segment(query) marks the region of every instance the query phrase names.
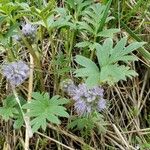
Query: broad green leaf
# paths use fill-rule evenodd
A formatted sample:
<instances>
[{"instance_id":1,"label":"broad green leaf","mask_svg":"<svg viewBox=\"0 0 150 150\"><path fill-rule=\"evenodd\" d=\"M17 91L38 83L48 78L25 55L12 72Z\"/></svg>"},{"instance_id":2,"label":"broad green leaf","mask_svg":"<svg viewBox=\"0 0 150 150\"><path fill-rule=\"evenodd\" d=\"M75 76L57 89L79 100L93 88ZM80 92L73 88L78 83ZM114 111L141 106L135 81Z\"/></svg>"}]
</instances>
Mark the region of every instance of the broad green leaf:
<instances>
[{"instance_id":1,"label":"broad green leaf","mask_svg":"<svg viewBox=\"0 0 150 150\"><path fill-rule=\"evenodd\" d=\"M127 32L128 32L130 36L134 39L139 42L140 42L144 41L135 33L134 34L134 30L133 32L121 19L120 21L121 25L126 31ZM150 61L150 55L149 51L148 51L144 48L143 47L138 50L138 51L141 55L142 56L149 61ZM118 18L117 14L116 13L115 15L114 15L117 20Z\"/></svg>"},{"instance_id":2,"label":"broad green leaf","mask_svg":"<svg viewBox=\"0 0 150 150\"><path fill-rule=\"evenodd\" d=\"M15 129L19 129L23 126L24 122L24 120L20 111L19 113L15 115L15 120L13 126Z\"/></svg>"},{"instance_id":3,"label":"broad green leaf","mask_svg":"<svg viewBox=\"0 0 150 150\"><path fill-rule=\"evenodd\" d=\"M51 114L47 116L47 119L51 122L56 124L60 124L61 123L59 119L57 119L59 118L54 115Z\"/></svg>"},{"instance_id":4,"label":"broad green leaf","mask_svg":"<svg viewBox=\"0 0 150 150\"><path fill-rule=\"evenodd\" d=\"M125 47L127 40L126 36L125 38L122 38L116 45L112 51L110 56L109 63L115 63L119 61L126 61L124 62L128 61L132 61L136 60L136 58L132 56L133 57L128 57L132 55L130 53L135 50L136 50L141 47L146 43L144 42L135 42L131 44L126 47Z\"/></svg>"},{"instance_id":5,"label":"broad green leaf","mask_svg":"<svg viewBox=\"0 0 150 150\"><path fill-rule=\"evenodd\" d=\"M69 117L69 115L66 111L66 108L63 106L61 105L67 104L69 101L63 98L63 99L58 96L59 95L53 96L50 100L48 93L44 93L34 92L33 94L33 98L31 102L24 105L23 106L24 109L28 109L30 110L26 115L30 116L32 118L31 121L32 128L34 132L38 130L41 127L44 131L46 128L48 120L49 121L53 123L60 124L61 120L60 122L59 117Z\"/></svg>"},{"instance_id":6,"label":"broad green leaf","mask_svg":"<svg viewBox=\"0 0 150 150\"><path fill-rule=\"evenodd\" d=\"M98 67L93 61L85 57L77 55L75 61L83 67L80 68L75 70L76 77L81 77L85 79L86 84L90 87L92 87L92 86L104 83L113 84L121 80L126 80L127 77L131 78L137 75L137 73L133 70L128 67L129 62L137 60L137 57L133 55L132 54L131 52L137 49L145 44L145 42L135 42L131 44L129 44L126 48L127 39L128 38L124 37L113 47L113 41L111 38L107 38L102 45L94 42L93 47L97 48L96 49L96 54L98 61L98 62L100 69ZM126 66L122 65L118 65L118 61L120 61L126 63Z\"/></svg>"},{"instance_id":7,"label":"broad green leaf","mask_svg":"<svg viewBox=\"0 0 150 150\"><path fill-rule=\"evenodd\" d=\"M43 98L44 98L42 94L38 92L33 92L32 94L32 98L36 99L43 100Z\"/></svg>"},{"instance_id":8,"label":"broad green leaf","mask_svg":"<svg viewBox=\"0 0 150 150\"><path fill-rule=\"evenodd\" d=\"M91 87L98 86L100 83L100 73L96 73L98 74L92 74L89 76L88 77L85 82L88 88L93 88Z\"/></svg>"}]
</instances>

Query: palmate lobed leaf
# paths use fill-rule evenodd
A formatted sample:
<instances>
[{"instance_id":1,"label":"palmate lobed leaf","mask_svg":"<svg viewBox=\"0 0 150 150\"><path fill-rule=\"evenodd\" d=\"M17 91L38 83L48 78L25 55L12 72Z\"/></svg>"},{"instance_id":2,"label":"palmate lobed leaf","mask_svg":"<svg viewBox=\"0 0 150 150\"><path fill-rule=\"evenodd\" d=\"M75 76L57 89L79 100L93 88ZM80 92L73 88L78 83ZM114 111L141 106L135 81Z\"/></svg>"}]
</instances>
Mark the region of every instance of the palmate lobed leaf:
<instances>
[{"instance_id":1,"label":"palmate lobed leaf","mask_svg":"<svg viewBox=\"0 0 150 150\"><path fill-rule=\"evenodd\" d=\"M68 103L68 100L60 98L58 95L54 96L50 99L48 93L45 93L33 92L33 98L31 102L24 105L23 106L24 109L28 109L30 110L26 115L30 116L32 119L31 118L31 123L33 131L33 132L37 131L41 126L43 130L45 130L47 125L47 122L50 121L52 123L59 124L62 122L59 119L59 117L69 117L69 115L66 111L66 109L63 105Z\"/></svg>"},{"instance_id":2,"label":"palmate lobed leaf","mask_svg":"<svg viewBox=\"0 0 150 150\"><path fill-rule=\"evenodd\" d=\"M127 77L131 78L137 75L137 73L129 67L127 65L130 61L134 61L137 60L137 57L131 54L132 51L136 50L144 44L146 43L144 42L135 42L127 46L126 47L127 40L126 36L125 38L122 38L113 48L113 41L111 38L107 38L102 45L101 45L97 43L95 45L97 58L98 60L99 66L97 66L94 62L87 58L79 55L77 55L75 60L78 64L82 66L82 68L80 68L75 71L76 77L80 77L85 78L85 81L89 87L104 83L107 83L111 85L121 80L126 80ZM119 65L118 62L119 61L126 63L126 67L125 65Z\"/></svg>"}]
</instances>

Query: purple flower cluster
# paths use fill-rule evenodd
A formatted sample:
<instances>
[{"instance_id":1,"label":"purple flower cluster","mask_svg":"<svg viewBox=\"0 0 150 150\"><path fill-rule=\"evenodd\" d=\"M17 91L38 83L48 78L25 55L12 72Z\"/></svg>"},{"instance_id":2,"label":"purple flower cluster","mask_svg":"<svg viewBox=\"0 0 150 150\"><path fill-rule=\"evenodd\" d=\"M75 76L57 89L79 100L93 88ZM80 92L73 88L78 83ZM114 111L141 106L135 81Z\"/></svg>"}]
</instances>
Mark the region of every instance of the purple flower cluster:
<instances>
[{"instance_id":1,"label":"purple flower cluster","mask_svg":"<svg viewBox=\"0 0 150 150\"><path fill-rule=\"evenodd\" d=\"M26 63L22 61L16 61L18 62L14 62L7 64L3 65L2 69L2 73L7 79L13 87L20 85L24 80L28 78L29 74L29 68L27 64L26 66Z\"/></svg>"},{"instance_id":2,"label":"purple flower cluster","mask_svg":"<svg viewBox=\"0 0 150 150\"><path fill-rule=\"evenodd\" d=\"M35 26L34 26L29 23L25 23L27 24L22 25L22 33L26 36L30 36L35 35L36 30L37 30Z\"/></svg>"},{"instance_id":3,"label":"purple flower cluster","mask_svg":"<svg viewBox=\"0 0 150 150\"><path fill-rule=\"evenodd\" d=\"M99 112L106 108L106 101L103 97L104 90L99 86L96 86L90 89L88 89L85 83L80 84L77 86L74 84L72 80L66 80L68 81L64 81L63 86L64 91L68 93L69 97L70 95L75 102L74 105L74 107L76 111L79 115L87 115L91 113L96 110Z\"/></svg>"},{"instance_id":4,"label":"purple flower cluster","mask_svg":"<svg viewBox=\"0 0 150 150\"><path fill-rule=\"evenodd\" d=\"M22 30L21 30L23 35L27 38L30 43L32 43L34 40L36 35L37 27L29 23L24 24L22 26ZM18 35L14 35L13 38L17 41L21 41L21 37Z\"/></svg>"}]
</instances>

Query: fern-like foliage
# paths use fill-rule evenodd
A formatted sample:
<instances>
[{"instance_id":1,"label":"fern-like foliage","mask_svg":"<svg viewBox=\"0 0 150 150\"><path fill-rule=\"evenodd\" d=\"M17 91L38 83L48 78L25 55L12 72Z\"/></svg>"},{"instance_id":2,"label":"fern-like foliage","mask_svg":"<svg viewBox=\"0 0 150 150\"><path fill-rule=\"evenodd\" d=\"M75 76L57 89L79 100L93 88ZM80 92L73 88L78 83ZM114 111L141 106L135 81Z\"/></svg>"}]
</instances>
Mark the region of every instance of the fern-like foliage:
<instances>
[{"instance_id":1,"label":"fern-like foliage","mask_svg":"<svg viewBox=\"0 0 150 150\"><path fill-rule=\"evenodd\" d=\"M137 75L137 73L128 66L129 61L133 61L137 60L136 56L132 55L131 52L137 49L142 46L146 42L135 42L127 46L126 47L127 39L128 38L124 37L113 47L113 42L111 38L106 39L103 44L104 45L97 44L95 45L96 49L96 55L98 60L98 64L100 65L96 65L94 62L87 58L83 56L77 55L75 61L83 67L75 71L76 77L81 77L86 78L85 83L86 81L87 85L91 87L92 86L101 84L106 82L111 85L119 81L120 80L126 80L126 77L130 77L129 78L133 77ZM127 65L119 65L118 61L119 62L125 62L123 63Z\"/></svg>"},{"instance_id":2,"label":"fern-like foliage","mask_svg":"<svg viewBox=\"0 0 150 150\"><path fill-rule=\"evenodd\" d=\"M41 126L43 130L45 130L47 125L47 121L51 122L52 123L59 124L61 123L58 117L69 117L69 115L66 111L66 108L61 105L68 103L68 100L60 98L58 95L53 97L50 100L48 93L42 93L42 94L38 92L34 92L32 95L33 98L31 102L24 105L23 108L31 110L26 114L31 117L31 124L33 132L37 131Z\"/></svg>"},{"instance_id":3,"label":"fern-like foliage","mask_svg":"<svg viewBox=\"0 0 150 150\"><path fill-rule=\"evenodd\" d=\"M101 29L101 24L103 20L105 11L107 7L104 5L102 5L99 3L95 4L94 4L88 7L87 8L83 13L82 21L80 22L79 23L79 29L81 29L87 32L95 37L101 36L104 37L112 37L114 32L115 33L116 33L120 30L116 29L106 29L102 31L101 31L100 27ZM108 16L105 21L104 24L110 21L113 17L109 16Z\"/></svg>"},{"instance_id":4,"label":"fern-like foliage","mask_svg":"<svg viewBox=\"0 0 150 150\"><path fill-rule=\"evenodd\" d=\"M68 3L69 9L72 11L70 12L75 12L75 15L76 19L82 15L82 13L86 7L90 5L90 4L94 2L91 0L85 0L87 1L83 0L66 0L67 5Z\"/></svg>"},{"instance_id":5,"label":"fern-like foliage","mask_svg":"<svg viewBox=\"0 0 150 150\"><path fill-rule=\"evenodd\" d=\"M83 11L81 21L78 22L79 30L80 30L86 34L89 39L87 42L87 40L77 43L75 46L80 48L85 47L89 47L91 51L92 50L94 49L94 45L97 44L97 39L100 37L112 38L114 34L120 31L119 29L113 28L108 29L106 28L106 24L114 17L110 16L109 9L110 6L109 3L107 5L103 5L99 3L96 4L94 4L88 7Z\"/></svg>"}]
</instances>

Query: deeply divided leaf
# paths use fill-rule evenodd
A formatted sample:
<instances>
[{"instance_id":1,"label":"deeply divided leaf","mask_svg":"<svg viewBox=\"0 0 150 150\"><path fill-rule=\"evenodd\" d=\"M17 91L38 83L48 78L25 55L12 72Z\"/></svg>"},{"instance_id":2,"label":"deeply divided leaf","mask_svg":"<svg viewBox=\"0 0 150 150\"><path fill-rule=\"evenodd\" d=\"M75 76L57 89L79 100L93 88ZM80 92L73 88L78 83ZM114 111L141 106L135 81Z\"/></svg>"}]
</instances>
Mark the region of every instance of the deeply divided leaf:
<instances>
[{"instance_id":1,"label":"deeply divided leaf","mask_svg":"<svg viewBox=\"0 0 150 150\"><path fill-rule=\"evenodd\" d=\"M38 130L41 127L44 131L46 128L48 120L49 121L52 123L59 124L60 124L59 116L60 117L69 117L69 115L66 111L66 109L63 105L69 102L68 101L68 100L60 98L61 97L57 95L53 97L50 100L48 93L44 93L34 92L33 95L33 100L29 103L26 104L22 107L25 109L29 109L30 111L26 114L32 118L31 121L32 128L34 132Z\"/></svg>"}]
</instances>

